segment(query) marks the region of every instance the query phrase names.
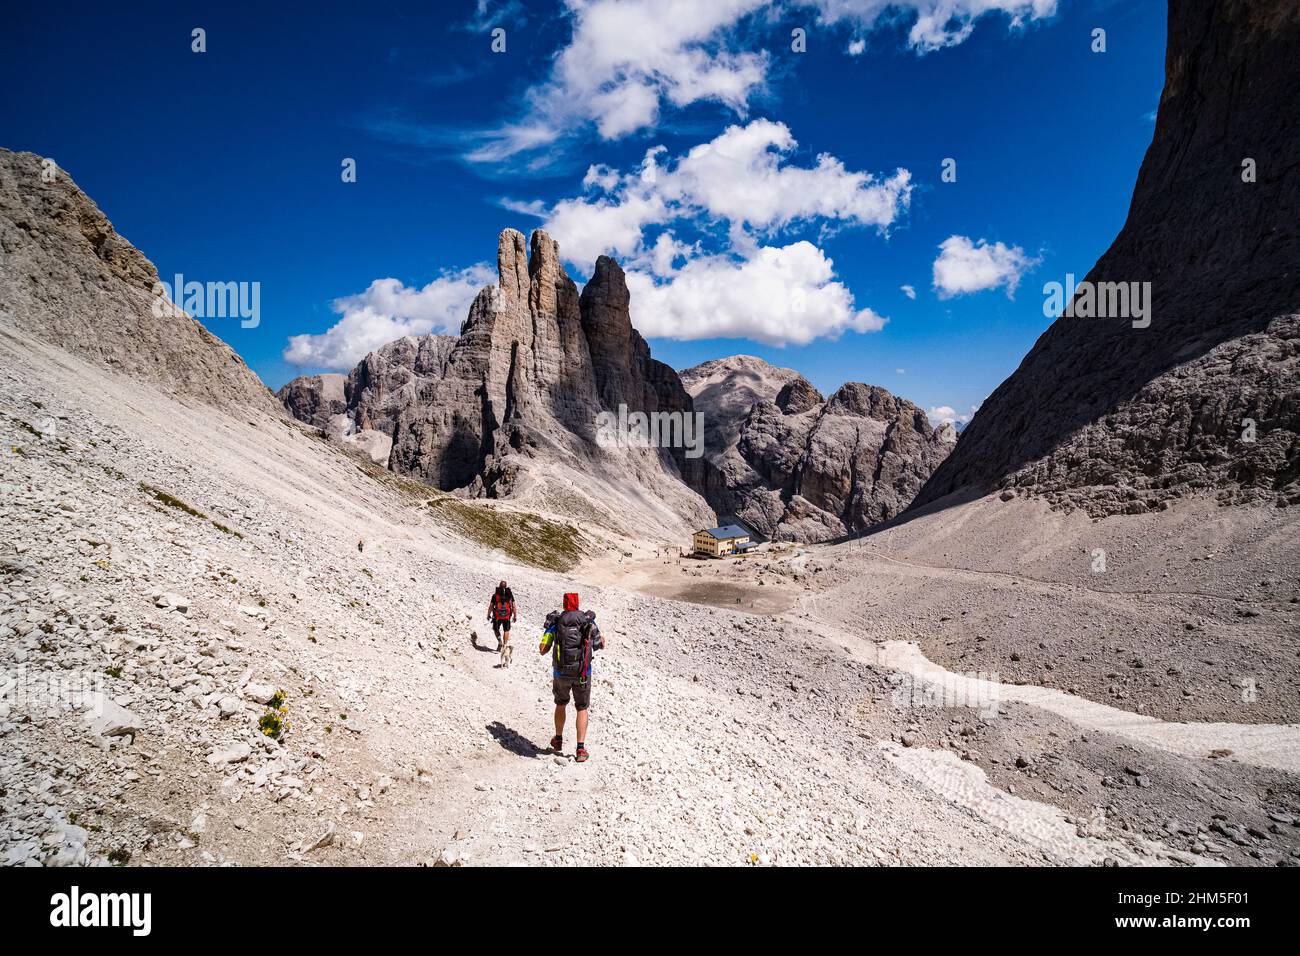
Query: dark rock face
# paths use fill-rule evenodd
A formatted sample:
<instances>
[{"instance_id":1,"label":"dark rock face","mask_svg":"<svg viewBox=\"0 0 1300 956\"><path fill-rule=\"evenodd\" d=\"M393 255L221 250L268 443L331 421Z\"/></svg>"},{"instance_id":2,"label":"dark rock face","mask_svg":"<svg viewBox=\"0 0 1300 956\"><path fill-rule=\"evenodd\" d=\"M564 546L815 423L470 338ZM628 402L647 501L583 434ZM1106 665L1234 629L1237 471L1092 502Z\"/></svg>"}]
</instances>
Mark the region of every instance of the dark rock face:
<instances>
[{"instance_id":1,"label":"dark rock face","mask_svg":"<svg viewBox=\"0 0 1300 956\"><path fill-rule=\"evenodd\" d=\"M294 418L327 431L333 417L347 413L345 390L346 379L342 374L327 374L301 376L288 383L277 393L277 397Z\"/></svg>"},{"instance_id":2,"label":"dark rock face","mask_svg":"<svg viewBox=\"0 0 1300 956\"><path fill-rule=\"evenodd\" d=\"M422 388L431 387L444 376L449 355L457 340L454 336L429 335L421 337L405 337L386 344L365 357L349 375L327 374L299 377L286 384L276 395L295 418L322 429L332 439L355 445L378 463L388 465L393 449L393 439L400 415L418 399Z\"/></svg>"},{"instance_id":3,"label":"dark rock face","mask_svg":"<svg viewBox=\"0 0 1300 956\"><path fill-rule=\"evenodd\" d=\"M849 382L826 400L798 372L775 368L753 357L741 356L701 365L682 373L708 423L706 431L721 443L708 446L710 471L704 485L706 496L718 513L739 519L769 538L818 542L854 532L891 518L904 509L951 448L956 436L950 428L933 429L922 410L878 387ZM740 402L751 399L747 412L739 413Z\"/></svg>"},{"instance_id":4,"label":"dark rock face","mask_svg":"<svg viewBox=\"0 0 1300 956\"><path fill-rule=\"evenodd\" d=\"M649 346L629 321L630 298L623 271L613 259L602 255L597 261L591 280L585 286L580 298L581 326L591 360L599 402L605 409L614 409L623 404L632 409L689 413L694 410L693 403L675 370L651 357ZM676 456L679 467L683 464L683 456Z\"/></svg>"},{"instance_id":5,"label":"dark rock face","mask_svg":"<svg viewBox=\"0 0 1300 956\"><path fill-rule=\"evenodd\" d=\"M365 444L394 471L420 478L443 489L493 497L534 493L551 501L568 493L558 485L573 480L590 499L603 500L614 510L621 491L635 499L650 496L682 520L695 523L713 520L706 503L684 482L682 470L690 466L682 448L602 447L597 441L598 416L625 406L630 412L691 412L692 403L673 370L651 358L647 344L631 326L624 273L614 261L602 256L581 296L561 266L557 244L541 231L533 232L529 254L522 233L506 229L497 242L499 283L480 291L459 335L401 339L369 354L346 379L346 435L371 436ZM309 392L314 386L296 379L283 394ZM286 406L297 415L311 404L300 400Z\"/></svg>"},{"instance_id":6,"label":"dark rock face","mask_svg":"<svg viewBox=\"0 0 1300 956\"><path fill-rule=\"evenodd\" d=\"M353 410L356 429L377 431L391 435L400 412L417 399L420 389L441 379L445 375L448 358L456 342L455 336L429 335L418 338L407 337L387 344L365 357L347 377L345 387L345 404Z\"/></svg>"},{"instance_id":7,"label":"dark rock face","mask_svg":"<svg viewBox=\"0 0 1300 956\"><path fill-rule=\"evenodd\" d=\"M787 383L776 396L775 403L784 414L798 414L810 410L824 401L823 396L809 383L800 376Z\"/></svg>"},{"instance_id":8,"label":"dark rock face","mask_svg":"<svg viewBox=\"0 0 1300 956\"><path fill-rule=\"evenodd\" d=\"M938 469L917 499L918 507L964 487L979 492L1012 487L1099 515L1150 510L1184 494L1213 493L1226 502L1300 503L1300 264L1300 39L1300 6L1292 0L1208 0L1170 4L1166 77L1155 133L1141 168L1125 227L1086 279L1095 282L1150 282L1153 304L1149 328L1134 328L1129 318L1058 318L1044 333L1013 375L981 406L952 456ZM1243 181L1243 162L1253 159L1255 182Z\"/></svg>"},{"instance_id":9,"label":"dark rock face","mask_svg":"<svg viewBox=\"0 0 1300 956\"><path fill-rule=\"evenodd\" d=\"M777 522L767 533L775 537L815 541L861 530L893 517L907 507L938 464L948 455L955 437L949 429L933 429L922 410L880 388L848 382L822 404L789 403L784 411L775 403L757 403L743 427L736 451L762 480L761 486L742 480L731 487L732 494L739 499L737 514L764 523Z\"/></svg>"},{"instance_id":10,"label":"dark rock face","mask_svg":"<svg viewBox=\"0 0 1300 956\"><path fill-rule=\"evenodd\" d=\"M772 401L791 380L804 381L797 371L774 366L754 356L736 355L703 363L680 373L680 380L693 399L695 408L704 415L706 457L712 462L719 462L739 441L740 431L751 409L757 401ZM821 397L811 385L807 385L820 403Z\"/></svg>"},{"instance_id":11,"label":"dark rock face","mask_svg":"<svg viewBox=\"0 0 1300 956\"><path fill-rule=\"evenodd\" d=\"M155 309L158 274L153 264L118 233L92 200L79 189L64 169L44 166L40 156L0 149L0 321L99 365L221 409L251 407L279 415L271 393L231 348L188 315Z\"/></svg>"}]
</instances>

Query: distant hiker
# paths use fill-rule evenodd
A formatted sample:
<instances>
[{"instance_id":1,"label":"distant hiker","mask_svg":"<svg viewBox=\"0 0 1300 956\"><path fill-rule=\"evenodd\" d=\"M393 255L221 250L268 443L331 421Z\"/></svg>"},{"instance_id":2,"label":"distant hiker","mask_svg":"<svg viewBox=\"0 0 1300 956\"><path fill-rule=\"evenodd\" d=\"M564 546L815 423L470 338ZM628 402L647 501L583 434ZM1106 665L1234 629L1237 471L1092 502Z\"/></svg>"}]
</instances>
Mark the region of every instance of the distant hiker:
<instances>
[{"instance_id":1,"label":"distant hiker","mask_svg":"<svg viewBox=\"0 0 1300 956\"><path fill-rule=\"evenodd\" d=\"M553 661L553 696L555 703L554 722L556 733L549 743L555 753L561 752L567 705L572 694L576 714L577 747L575 757L576 762L585 762L589 755L585 747L591 687L592 659L594 652L605 648L605 642L595 621L595 612L579 610L579 596L575 593L566 593L563 598L563 611L551 611L546 618L539 653L544 654L551 649Z\"/></svg>"},{"instance_id":2,"label":"distant hiker","mask_svg":"<svg viewBox=\"0 0 1300 956\"><path fill-rule=\"evenodd\" d=\"M502 580L493 594L488 605L488 619L492 625L494 635L497 639L497 651L502 650L503 644L508 642L512 622L517 621L517 613L515 601L513 594L506 581ZM505 633L503 642L502 629Z\"/></svg>"}]
</instances>

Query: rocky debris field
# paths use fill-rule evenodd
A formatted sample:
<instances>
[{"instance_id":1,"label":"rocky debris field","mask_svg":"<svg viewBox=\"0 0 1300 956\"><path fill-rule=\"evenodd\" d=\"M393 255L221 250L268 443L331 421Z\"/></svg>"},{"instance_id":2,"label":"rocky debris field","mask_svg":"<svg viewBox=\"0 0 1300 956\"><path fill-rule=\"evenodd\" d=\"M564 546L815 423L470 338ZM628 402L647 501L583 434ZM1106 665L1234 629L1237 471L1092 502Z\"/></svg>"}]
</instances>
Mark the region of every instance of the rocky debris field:
<instances>
[{"instance_id":1,"label":"rocky debris field","mask_svg":"<svg viewBox=\"0 0 1300 956\"><path fill-rule=\"evenodd\" d=\"M1222 507L1211 498L1192 500L1160 514L1089 519L1085 514L1052 512L1043 502L993 499L972 506L941 510L837 547L818 580L824 591L810 602L818 614L880 639L917 640L931 659L958 672L994 672L1009 683L1052 687L1138 713L1173 721L1224 721L1247 724L1300 724L1300 532L1300 516L1271 507Z\"/></svg>"},{"instance_id":2,"label":"rocky debris field","mask_svg":"<svg viewBox=\"0 0 1300 956\"><path fill-rule=\"evenodd\" d=\"M1002 706L995 719L967 708L918 708L902 739L905 746L948 749L983 769L994 786L1009 793L1059 806L1086 831L1116 829L1203 857L1235 865L1300 863L1300 800L1295 791L1295 774L1247 766L1230 759L1188 760L1140 746L1120 745L1106 735L1082 731L1062 719L1017 703Z\"/></svg>"},{"instance_id":3,"label":"rocky debris field","mask_svg":"<svg viewBox=\"0 0 1300 956\"><path fill-rule=\"evenodd\" d=\"M1083 728L1037 708L1004 700L994 703L995 720L978 708L915 707L905 744L948 749L981 767L997 787L1057 805L1077 818L1105 818L1109 825L1205 857L1235 864L1293 865L1300 861L1300 815L1294 746L1288 754L1273 726L1294 736L1300 724L1300 580L1294 519L1273 508L1225 508L1212 499L1187 502L1158 516L1089 518L1052 511L1044 503L990 499L934 513L813 554L816 587L801 596L793 612L880 641L910 641L950 673L997 681L1005 687L1041 687L1189 729L1204 727L1203 759L1192 759ZM1288 769L1259 765L1214 742L1218 729L1235 726L1275 735Z\"/></svg>"},{"instance_id":4,"label":"rocky debris field","mask_svg":"<svg viewBox=\"0 0 1300 956\"><path fill-rule=\"evenodd\" d=\"M1148 828L1146 804L1117 807L1115 824L1096 822L1091 783L1068 804L1000 773L1023 746L1020 708L1007 707L967 759L927 727L940 716L898 703L896 679L866 638L816 617L809 602L782 616L683 602L521 566L453 534L401 484L378 478L345 451L271 415L228 416L176 402L0 327L0 519L9 530L0 548L0 658L6 683L0 717L0 858L12 865L487 864L900 864L1187 863L1219 857L1213 812L1168 815L1209 835L1209 843ZM561 755L545 749L552 730L548 663L534 652L540 618L573 588L596 610L610 647L597 658L588 764L574 764L571 725ZM751 565L768 580L790 581L807 602L836 580L817 552L792 550ZM489 589L506 576L522 607L513 665L502 669L484 614ZM1246 862L1279 862L1287 843L1253 813L1225 801L1224 827L1270 834L1269 852ZM1215 786L1263 808L1256 786L1294 779L1279 772ZM1090 737L1104 753L1079 765L1123 775L1104 755L1125 743ZM1165 774L1152 769L1140 797L1161 792ZM1156 769L1160 762L1141 748L1124 763ZM1266 807L1279 816L1296 810L1280 798Z\"/></svg>"}]
</instances>

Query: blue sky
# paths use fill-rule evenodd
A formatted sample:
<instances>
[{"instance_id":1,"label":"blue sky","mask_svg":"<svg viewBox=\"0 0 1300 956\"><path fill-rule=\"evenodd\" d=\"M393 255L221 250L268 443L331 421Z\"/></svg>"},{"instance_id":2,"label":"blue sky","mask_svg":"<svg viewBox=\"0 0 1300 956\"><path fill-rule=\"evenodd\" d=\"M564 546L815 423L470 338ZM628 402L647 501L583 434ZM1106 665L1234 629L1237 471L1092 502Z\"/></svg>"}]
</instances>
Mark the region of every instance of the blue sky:
<instances>
[{"instance_id":1,"label":"blue sky","mask_svg":"<svg viewBox=\"0 0 1300 956\"><path fill-rule=\"evenodd\" d=\"M741 351L799 369L825 392L850 379L879 384L924 406L966 413L1011 372L1045 326L1042 283L1086 273L1122 225L1162 85L1166 9L1157 0L913 0L886 8L883 0L722 0L673 6L681 0L466 3L375 4L269 9L270 5L18 5L0 42L0 145L53 157L167 277L261 283L261 324L245 330L235 318L206 321L274 388L298 373L345 365L387 334L455 328L474 289L489 279L499 230L549 225L580 284L598 252L612 252L628 269L635 317L658 357L678 368ZM191 52L192 28L206 29L207 52ZM357 182L341 181L343 158L357 160ZM941 181L942 161L956 159L957 182ZM1106 53L1092 53L1094 28L1106 29ZM493 53L491 29L505 28L505 52ZM806 29L806 52L791 50L793 29Z\"/></svg>"}]
</instances>

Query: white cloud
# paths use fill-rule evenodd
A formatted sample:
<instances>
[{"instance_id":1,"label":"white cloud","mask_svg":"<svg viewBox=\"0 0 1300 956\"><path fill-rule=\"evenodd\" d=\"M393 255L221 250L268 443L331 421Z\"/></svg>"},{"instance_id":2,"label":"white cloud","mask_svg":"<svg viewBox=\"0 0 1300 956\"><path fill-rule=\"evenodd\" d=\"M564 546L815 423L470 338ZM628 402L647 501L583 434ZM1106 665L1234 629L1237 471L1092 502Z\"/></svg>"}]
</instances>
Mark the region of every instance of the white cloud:
<instances>
[{"instance_id":1,"label":"white cloud","mask_svg":"<svg viewBox=\"0 0 1300 956\"><path fill-rule=\"evenodd\" d=\"M943 423L965 426L972 418L983 402L971 406L967 414L959 414L952 406L932 406L926 413L932 427L937 427Z\"/></svg>"},{"instance_id":2,"label":"white cloud","mask_svg":"<svg viewBox=\"0 0 1300 956\"><path fill-rule=\"evenodd\" d=\"M506 197L502 197L497 200L497 205L504 209L521 215L545 219L549 213L544 202L540 200L521 201Z\"/></svg>"},{"instance_id":3,"label":"white cloud","mask_svg":"<svg viewBox=\"0 0 1300 956\"><path fill-rule=\"evenodd\" d=\"M737 50L730 35L741 19L768 4L765 0L565 0L574 27L568 44L557 53L548 79L530 89L526 97L529 122L508 124L489 134L484 144L467 155L473 161L497 161L552 142L562 134L591 123L602 139L616 139L657 123L663 102L680 108L701 101L718 102L743 116L751 95L765 85L768 54Z\"/></svg>"},{"instance_id":4,"label":"white cloud","mask_svg":"<svg viewBox=\"0 0 1300 956\"><path fill-rule=\"evenodd\" d=\"M470 161L495 163L551 146L563 137L592 127L601 139L613 140L657 125L665 106L680 108L701 102L715 102L743 119L753 98L765 91L772 58L766 49L742 49L742 22L757 14L775 24L784 8L813 8L824 24L850 23L857 34L897 22L911 23L907 43L921 54L964 42L981 16L996 12L1007 16L1013 29L1054 14L1057 0L707 0L564 0L573 29L569 42L555 54L549 75L526 92L523 117L477 135L478 145L465 155ZM847 54L857 57L866 51L866 40L859 34L848 42Z\"/></svg>"},{"instance_id":5,"label":"white cloud","mask_svg":"<svg viewBox=\"0 0 1300 956\"><path fill-rule=\"evenodd\" d=\"M781 229L796 222L818 218L884 228L892 223L911 198L910 172L899 168L892 177L877 179L868 173L848 171L840 160L827 153L818 155L815 167L801 167L786 161L797 144L786 124L763 119L741 126L731 126L710 142L693 147L672 171L660 174L661 191L671 199L699 207L714 217L764 230Z\"/></svg>"},{"instance_id":6,"label":"white cloud","mask_svg":"<svg viewBox=\"0 0 1300 956\"><path fill-rule=\"evenodd\" d=\"M337 299L332 304L332 309L343 317L324 333L291 336L284 352L285 361L301 367L349 370L371 351L397 338L440 332L458 333L476 293L483 287L495 281L497 272L486 264L480 263L463 270L446 273L419 289L406 286L394 277L376 280L362 293Z\"/></svg>"},{"instance_id":7,"label":"white cloud","mask_svg":"<svg viewBox=\"0 0 1300 956\"><path fill-rule=\"evenodd\" d=\"M594 164L588 168L582 183L584 189L591 189L595 188L608 192L616 188L620 179L620 173L615 169L605 164Z\"/></svg>"},{"instance_id":8,"label":"white cloud","mask_svg":"<svg viewBox=\"0 0 1300 956\"><path fill-rule=\"evenodd\" d=\"M560 130L545 122L532 121L523 123L510 123L477 136L480 145L465 153L465 159L478 163L495 163L504 161L521 152L536 150L554 144L560 137Z\"/></svg>"},{"instance_id":9,"label":"white cloud","mask_svg":"<svg viewBox=\"0 0 1300 956\"><path fill-rule=\"evenodd\" d=\"M828 23L847 21L867 30L886 22L911 22L907 43L921 54L960 44L970 36L978 19L988 13L1001 13L1007 16L1012 29L1022 28L1027 22L1052 16L1056 11L1056 0L809 0L818 10L822 21Z\"/></svg>"},{"instance_id":10,"label":"white cloud","mask_svg":"<svg viewBox=\"0 0 1300 956\"><path fill-rule=\"evenodd\" d=\"M561 253L566 260L587 270L599 255L604 254L627 257L637 253L641 246L643 229L648 225L666 222L671 216L662 198L652 193L625 192L615 202L604 198L563 200L555 204L543 228L559 243Z\"/></svg>"},{"instance_id":11,"label":"white cloud","mask_svg":"<svg viewBox=\"0 0 1300 956\"><path fill-rule=\"evenodd\" d=\"M1001 287L1006 287L1008 297L1012 298L1022 276L1037 266L1041 260L1029 257L1020 246L1007 246L1001 242L989 243L983 239L976 241L964 236L953 235L939 245L940 253L933 265L933 285L941 299Z\"/></svg>"},{"instance_id":12,"label":"white cloud","mask_svg":"<svg viewBox=\"0 0 1300 956\"><path fill-rule=\"evenodd\" d=\"M815 226L824 232L837 226L873 227L884 232L906 211L912 190L910 172L901 169L886 177L848 170L837 158L823 153L811 167L790 162L796 143L785 124L761 120L735 127L675 158L659 145L647 151L639 168L623 174L605 165L592 165L583 180L585 195L557 202L543 227L558 242L563 258L583 271L602 253L623 259L632 298L632 321L644 334L671 338L744 337L770 344L802 343L851 331L877 331L886 321L869 308L859 308L822 250L808 241L765 245L762 239L795 227ZM720 223L728 226L722 250L706 251L677 237L677 225L709 237Z\"/></svg>"},{"instance_id":13,"label":"white cloud","mask_svg":"<svg viewBox=\"0 0 1300 956\"><path fill-rule=\"evenodd\" d=\"M643 235L647 227L665 225L678 220L692 220L705 227L716 220L730 223L732 243L749 254L759 246L753 233L769 234L798 225L816 222L888 229L908 207L912 189L910 173L903 168L886 177L848 170L840 160L828 154L819 155L814 166L799 166L788 161L797 144L785 124L760 119L743 126L732 126L709 142L697 146L675 160L664 158L664 147L651 148L637 171L622 175L607 166L591 166L583 180L587 195L555 203L544 228L556 239L566 260L585 270L600 253L640 260L647 252Z\"/></svg>"},{"instance_id":14,"label":"white cloud","mask_svg":"<svg viewBox=\"0 0 1300 956\"><path fill-rule=\"evenodd\" d=\"M950 406L931 406L927 412L928 419L932 427L937 427L943 424L955 425L959 423L964 424L969 421L970 415L960 415Z\"/></svg>"},{"instance_id":15,"label":"white cloud","mask_svg":"<svg viewBox=\"0 0 1300 956\"><path fill-rule=\"evenodd\" d=\"M906 371L904 368L896 368L896 374L900 375L905 375Z\"/></svg>"},{"instance_id":16,"label":"white cloud","mask_svg":"<svg viewBox=\"0 0 1300 956\"><path fill-rule=\"evenodd\" d=\"M805 240L782 247L761 247L747 260L719 254L691 259L667 282L658 282L642 271L627 272L633 324L646 336L688 339L743 337L771 345L804 344L820 337L837 337L845 331L867 332L880 330L887 320L868 308L857 309L851 292L835 278L833 264L820 249Z\"/></svg>"},{"instance_id":17,"label":"white cloud","mask_svg":"<svg viewBox=\"0 0 1300 956\"><path fill-rule=\"evenodd\" d=\"M674 275L679 271L676 264L679 259L691 259L697 251L697 247L690 246L676 239L672 232L666 231L660 234L647 256L649 268L655 275L663 277Z\"/></svg>"},{"instance_id":18,"label":"white cloud","mask_svg":"<svg viewBox=\"0 0 1300 956\"><path fill-rule=\"evenodd\" d=\"M910 299L915 300L917 296L916 289L911 285L905 284L900 286L900 290Z\"/></svg>"},{"instance_id":19,"label":"white cloud","mask_svg":"<svg viewBox=\"0 0 1300 956\"><path fill-rule=\"evenodd\" d=\"M927 412L927 416L932 426L936 427L942 424L954 424L959 420L955 409L950 406L931 406ZM964 416L961 420L965 420Z\"/></svg>"}]
</instances>

